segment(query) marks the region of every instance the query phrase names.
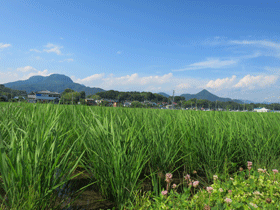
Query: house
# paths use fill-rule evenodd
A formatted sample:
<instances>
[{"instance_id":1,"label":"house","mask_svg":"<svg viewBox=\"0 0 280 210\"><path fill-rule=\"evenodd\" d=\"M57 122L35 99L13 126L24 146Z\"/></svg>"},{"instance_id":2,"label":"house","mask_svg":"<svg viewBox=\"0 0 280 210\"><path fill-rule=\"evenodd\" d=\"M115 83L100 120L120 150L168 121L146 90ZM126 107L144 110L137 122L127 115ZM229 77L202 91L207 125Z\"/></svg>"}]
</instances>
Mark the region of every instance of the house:
<instances>
[{"instance_id":1,"label":"house","mask_svg":"<svg viewBox=\"0 0 280 210\"><path fill-rule=\"evenodd\" d=\"M51 102L51 101L55 103L58 103L60 99L60 93L54 92L52 92L47 90L45 91L39 91L32 95L28 95L28 101L29 103L44 102Z\"/></svg>"},{"instance_id":2,"label":"house","mask_svg":"<svg viewBox=\"0 0 280 210\"><path fill-rule=\"evenodd\" d=\"M102 99L100 100L95 100L96 105L97 104L101 104L104 100Z\"/></svg>"},{"instance_id":3,"label":"house","mask_svg":"<svg viewBox=\"0 0 280 210\"><path fill-rule=\"evenodd\" d=\"M130 107L131 106L131 102L124 102L124 105L122 106L126 107Z\"/></svg>"},{"instance_id":4,"label":"house","mask_svg":"<svg viewBox=\"0 0 280 210\"><path fill-rule=\"evenodd\" d=\"M86 104L90 106L91 105L96 105L95 99L90 98L86 98L85 100Z\"/></svg>"},{"instance_id":5,"label":"house","mask_svg":"<svg viewBox=\"0 0 280 210\"><path fill-rule=\"evenodd\" d=\"M121 104L119 102L113 102L113 107L117 107Z\"/></svg>"},{"instance_id":6,"label":"house","mask_svg":"<svg viewBox=\"0 0 280 210\"><path fill-rule=\"evenodd\" d=\"M168 109L172 109L174 107L171 105L167 105L166 108Z\"/></svg>"},{"instance_id":7,"label":"house","mask_svg":"<svg viewBox=\"0 0 280 210\"><path fill-rule=\"evenodd\" d=\"M263 107L264 108L254 108L253 112L269 112L269 109L267 109Z\"/></svg>"}]
</instances>

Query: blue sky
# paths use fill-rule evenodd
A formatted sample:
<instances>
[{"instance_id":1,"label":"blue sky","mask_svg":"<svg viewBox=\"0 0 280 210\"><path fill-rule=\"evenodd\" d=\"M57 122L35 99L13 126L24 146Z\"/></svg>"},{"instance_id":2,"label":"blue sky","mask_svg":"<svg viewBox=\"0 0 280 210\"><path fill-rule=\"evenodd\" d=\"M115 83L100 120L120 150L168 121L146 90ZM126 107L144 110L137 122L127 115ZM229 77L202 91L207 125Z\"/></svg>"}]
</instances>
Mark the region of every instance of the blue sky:
<instances>
[{"instance_id":1,"label":"blue sky","mask_svg":"<svg viewBox=\"0 0 280 210\"><path fill-rule=\"evenodd\" d=\"M47 1L25 0L18 1L12 0L1 3L0 12L0 83L5 83L25 79L35 75L41 75L45 76L55 73L64 74L72 78L74 82L80 83L92 87L98 87L108 90L166 92L170 95L174 89L176 95L187 93L193 94L205 89L219 96L257 101L280 102L280 34L280 1L179 1L155 0L105 1L75 1L69 0Z\"/></svg>"}]
</instances>

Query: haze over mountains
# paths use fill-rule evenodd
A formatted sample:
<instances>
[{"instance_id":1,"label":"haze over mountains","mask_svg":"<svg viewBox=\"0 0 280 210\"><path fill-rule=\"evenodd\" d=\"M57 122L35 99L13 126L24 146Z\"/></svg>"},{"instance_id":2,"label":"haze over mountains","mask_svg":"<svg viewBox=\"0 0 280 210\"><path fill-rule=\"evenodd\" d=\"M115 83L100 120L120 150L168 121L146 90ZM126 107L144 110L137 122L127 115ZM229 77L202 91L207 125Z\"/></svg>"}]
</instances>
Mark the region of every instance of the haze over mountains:
<instances>
[{"instance_id":1,"label":"haze over mountains","mask_svg":"<svg viewBox=\"0 0 280 210\"><path fill-rule=\"evenodd\" d=\"M26 91L27 93L39 91L43 90L47 90L62 93L65 89L69 88L79 92L85 91L86 95L92 95L98 92L103 92L106 91L100 88L93 87L95 88L86 87L85 85L74 83L70 77L64 75L58 74L53 74L49 76L33 76L26 80L22 80L8 83L4 84L5 86L12 89ZM186 100L189 100L193 98L200 99L205 99L211 101L219 101L224 102L231 101L239 103L253 103L252 101L248 101L226 98L222 98L215 95L204 89L196 94L182 94L181 96L185 97ZM167 97L171 96L163 92L157 93Z\"/></svg>"}]
</instances>

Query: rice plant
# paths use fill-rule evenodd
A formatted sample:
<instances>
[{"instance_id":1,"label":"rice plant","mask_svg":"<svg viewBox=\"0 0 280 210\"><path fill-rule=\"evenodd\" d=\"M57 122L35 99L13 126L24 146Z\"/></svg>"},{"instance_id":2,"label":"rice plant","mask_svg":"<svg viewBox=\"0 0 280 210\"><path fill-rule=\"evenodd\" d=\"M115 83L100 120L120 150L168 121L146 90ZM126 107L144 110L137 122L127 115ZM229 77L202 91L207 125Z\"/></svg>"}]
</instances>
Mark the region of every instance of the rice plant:
<instances>
[{"instance_id":1,"label":"rice plant","mask_svg":"<svg viewBox=\"0 0 280 210\"><path fill-rule=\"evenodd\" d=\"M45 104L1 103L0 110L0 169L3 206L16 209L27 209L58 208L63 200L58 197L57 189L61 188L72 179L77 166L84 168L91 177L92 183L96 183L100 191L105 198L114 202L121 210L127 202L134 203L137 199L134 195L143 190L143 183L151 183L152 196L159 196L165 187L165 181L161 176L168 173L185 175L196 171L196 178L200 185L209 186L213 181L213 174L225 180L240 167L245 168L248 160L252 161L255 167L271 169L280 167L280 146L279 126L280 115L274 113L195 112L197 111L137 109L101 107L72 106Z\"/></svg>"}]
</instances>

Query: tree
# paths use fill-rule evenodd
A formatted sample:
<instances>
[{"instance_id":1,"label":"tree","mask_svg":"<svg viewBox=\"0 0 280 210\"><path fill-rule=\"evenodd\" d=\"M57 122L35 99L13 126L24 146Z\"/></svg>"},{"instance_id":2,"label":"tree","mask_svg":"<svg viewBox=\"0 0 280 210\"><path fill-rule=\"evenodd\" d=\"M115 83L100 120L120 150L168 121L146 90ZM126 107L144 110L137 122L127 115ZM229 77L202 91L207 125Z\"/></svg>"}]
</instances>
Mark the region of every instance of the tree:
<instances>
[{"instance_id":1,"label":"tree","mask_svg":"<svg viewBox=\"0 0 280 210\"><path fill-rule=\"evenodd\" d=\"M131 104L131 107L136 108L138 108L143 107L142 103L141 103L137 101L133 101Z\"/></svg>"},{"instance_id":2,"label":"tree","mask_svg":"<svg viewBox=\"0 0 280 210\"><path fill-rule=\"evenodd\" d=\"M69 88L68 88L64 90L62 94L62 95L68 93L75 92L75 91Z\"/></svg>"},{"instance_id":3,"label":"tree","mask_svg":"<svg viewBox=\"0 0 280 210\"><path fill-rule=\"evenodd\" d=\"M85 91L81 91L80 93L80 97L81 99L85 99L86 97Z\"/></svg>"},{"instance_id":4,"label":"tree","mask_svg":"<svg viewBox=\"0 0 280 210\"><path fill-rule=\"evenodd\" d=\"M96 94L97 95L93 95L89 97L93 99L96 100L100 100L102 98L100 96Z\"/></svg>"}]
</instances>

